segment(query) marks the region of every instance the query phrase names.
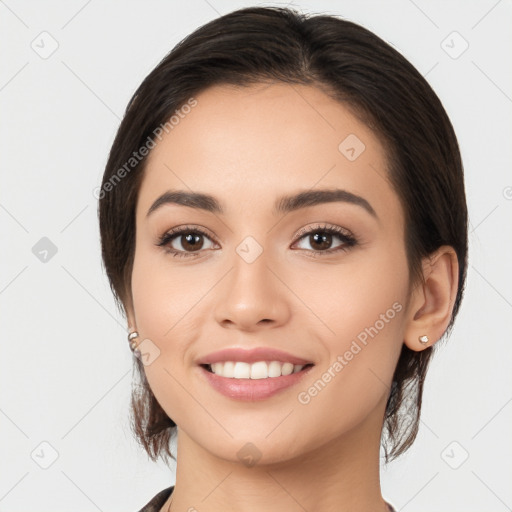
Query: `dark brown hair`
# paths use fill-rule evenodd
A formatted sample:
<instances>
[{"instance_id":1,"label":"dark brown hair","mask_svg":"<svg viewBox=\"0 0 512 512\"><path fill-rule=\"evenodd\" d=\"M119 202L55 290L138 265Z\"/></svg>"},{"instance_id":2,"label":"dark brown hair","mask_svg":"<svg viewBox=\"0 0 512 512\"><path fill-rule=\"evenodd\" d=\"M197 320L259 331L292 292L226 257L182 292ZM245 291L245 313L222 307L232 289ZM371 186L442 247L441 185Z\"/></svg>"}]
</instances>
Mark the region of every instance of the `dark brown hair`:
<instances>
[{"instance_id":1,"label":"dark brown hair","mask_svg":"<svg viewBox=\"0 0 512 512\"><path fill-rule=\"evenodd\" d=\"M142 158L127 169L126 163L176 111L195 95L216 84L246 85L274 81L320 87L348 107L374 131L387 149L389 178L400 199L406 218L405 243L412 284L422 279L421 260L443 245L452 246L456 250L459 266L459 285L447 334L451 329L460 305L465 282L467 262L467 213L462 164L456 137L449 119L439 99L421 74L397 51L370 31L354 23L329 15L305 15L284 7L253 8L237 10L207 23L180 42L143 81L130 100L111 149L99 195L99 216L103 262L117 305L121 310L131 303L131 278L135 246L135 210L146 159ZM387 462L407 450L417 435L425 374L433 352L433 347L418 352L410 350L404 343L395 372L386 408L382 437ZM133 429L152 460L172 455L169 444L175 423L164 412L149 387L141 360L135 359L140 383L132 392Z\"/></svg>"}]
</instances>

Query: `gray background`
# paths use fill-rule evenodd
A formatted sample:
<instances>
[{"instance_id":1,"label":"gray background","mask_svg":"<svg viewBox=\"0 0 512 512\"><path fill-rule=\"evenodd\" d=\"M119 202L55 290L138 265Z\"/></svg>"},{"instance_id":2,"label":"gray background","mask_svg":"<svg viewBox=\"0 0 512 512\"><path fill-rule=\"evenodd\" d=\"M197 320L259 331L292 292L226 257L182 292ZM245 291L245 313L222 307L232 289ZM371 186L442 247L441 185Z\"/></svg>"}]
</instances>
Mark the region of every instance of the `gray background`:
<instances>
[{"instance_id":1,"label":"gray background","mask_svg":"<svg viewBox=\"0 0 512 512\"><path fill-rule=\"evenodd\" d=\"M124 321L117 311L101 267L94 187L98 187L111 143L128 100L140 82L177 42L200 25L231 10L257 2L196 0L185 3L157 1L28 1L0 0L0 45L3 50L0 71L0 148L1 168L0 209L2 260L0 272L1 341L0 372L0 511L136 511L158 491L174 483L174 468L151 462L130 435L128 417L132 356L127 346ZM387 2L353 1L293 2L300 10L340 15L365 26L392 44L424 74L442 100L458 135L464 160L471 225L467 294L452 336L433 361L426 383L422 421L418 440L405 456L382 470L383 496L402 511L512 511L512 435L511 337L512 279L509 269L512 244L512 176L510 172L512 128L512 2L507 0L457 1L396 0Z\"/></svg>"}]
</instances>

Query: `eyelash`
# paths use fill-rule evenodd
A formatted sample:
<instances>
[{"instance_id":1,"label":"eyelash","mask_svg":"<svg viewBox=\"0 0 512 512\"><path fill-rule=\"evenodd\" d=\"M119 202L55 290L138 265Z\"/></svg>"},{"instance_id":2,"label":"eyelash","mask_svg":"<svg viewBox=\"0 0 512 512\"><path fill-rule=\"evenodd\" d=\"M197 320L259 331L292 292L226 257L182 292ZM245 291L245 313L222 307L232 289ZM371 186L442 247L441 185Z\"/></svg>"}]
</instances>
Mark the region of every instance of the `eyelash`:
<instances>
[{"instance_id":1,"label":"eyelash","mask_svg":"<svg viewBox=\"0 0 512 512\"><path fill-rule=\"evenodd\" d=\"M311 253L311 257L324 257L342 251L346 251L357 244L357 241L353 235L345 229L337 226L330 226L324 225L304 229L300 231L294 244L312 233L318 233L336 235L344 243L336 248L323 251L317 250L312 250L300 249ZM184 226L186 227L177 228L169 231L160 236L156 245L160 247L164 247L174 257L184 257L186 258L199 256L200 251L194 252L189 252L168 248L173 239L184 234L199 234L204 236L217 243L207 232L198 227Z\"/></svg>"}]
</instances>

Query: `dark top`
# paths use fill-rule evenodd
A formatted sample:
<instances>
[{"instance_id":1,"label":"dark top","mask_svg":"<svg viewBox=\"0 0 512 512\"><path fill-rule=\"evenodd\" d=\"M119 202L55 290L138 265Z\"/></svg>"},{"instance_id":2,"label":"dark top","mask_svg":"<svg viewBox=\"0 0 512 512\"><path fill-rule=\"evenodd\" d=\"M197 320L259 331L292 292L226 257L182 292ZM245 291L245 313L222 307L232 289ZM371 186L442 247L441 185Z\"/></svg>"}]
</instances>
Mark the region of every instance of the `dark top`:
<instances>
[{"instance_id":1,"label":"dark top","mask_svg":"<svg viewBox=\"0 0 512 512\"><path fill-rule=\"evenodd\" d=\"M174 485L161 491L150 500L139 512L159 512L161 508L172 493L174 489ZM396 510L388 503L387 503L390 512L396 512Z\"/></svg>"},{"instance_id":2,"label":"dark top","mask_svg":"<svg viewBox=\"0 0 512 512\"><path fill-rule=\"evenodd\" d=\"M174 489L174 485L161 491L150 500L139 512L159 512L161 508L172 493Z\"/></svg>"}]
</instances>

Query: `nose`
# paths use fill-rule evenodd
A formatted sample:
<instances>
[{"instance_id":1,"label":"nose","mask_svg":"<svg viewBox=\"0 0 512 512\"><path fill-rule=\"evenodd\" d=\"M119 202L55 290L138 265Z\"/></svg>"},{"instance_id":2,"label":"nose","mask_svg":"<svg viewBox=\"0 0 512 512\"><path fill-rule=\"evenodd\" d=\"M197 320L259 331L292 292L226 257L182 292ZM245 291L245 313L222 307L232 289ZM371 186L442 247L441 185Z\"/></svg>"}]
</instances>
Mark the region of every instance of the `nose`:
<instances>
[{"instance_id":1,"label":"nose","mask_svg":"<svg viewBox=\"0 0 512 512\"><path fill-rule=\"evenodd\" d=\"M222 327L229 328L234 328L245 331L256 331L263 328L274 328L285 324L290 316L290 307L289 300L291 293L279 275L279 269L266 258L265 251L254 261L249 263L237 254L233 259L233 266L220 284L216 297L215 318Z\"/></svg>"}]
</instances>

